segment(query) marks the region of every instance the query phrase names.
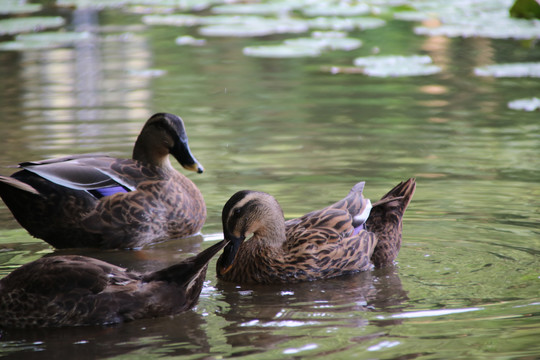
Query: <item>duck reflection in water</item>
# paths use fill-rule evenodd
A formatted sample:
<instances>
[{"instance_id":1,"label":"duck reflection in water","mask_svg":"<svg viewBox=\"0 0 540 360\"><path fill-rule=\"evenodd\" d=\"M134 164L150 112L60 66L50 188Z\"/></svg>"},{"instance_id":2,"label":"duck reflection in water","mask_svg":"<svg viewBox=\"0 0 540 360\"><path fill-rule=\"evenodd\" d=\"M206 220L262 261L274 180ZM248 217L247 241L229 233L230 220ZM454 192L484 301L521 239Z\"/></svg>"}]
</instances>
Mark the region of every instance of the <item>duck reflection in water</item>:
<instances>
[{"instance_id":1,"label":"duck reflection in water","mask_svg":"<svg viewBox=\"0 0 540 360\"><path fill-rule=\"evenodd\" d=\"M403 288L396 267L391 265L372 271L359 272L325 280L283 284L254 284L236 285L230 282L218 281L217 288L225 305L218 315L223 317L228 325L222 329L227 338L227 342L235 351L230 356L240 356L261 352L278 347L280 343L291 341L291 335L285 329L292 327L301 327L305 333L309 333L314 342L324 342L334 339L338 330L347 339L344 346L350 347L357 343L386 335L385 331L369 334L364 337L356 336L363 331L347 330L365 328L370 322L362 313L371 312L383 312L390 313L403 311L403 305L408 299L407 293ZM375 320L373 324L383 327L400 323L403 319ZM342 329L327 332L326 329ZM337 352L344 349L332 348ZM336 348L338 344L331 340Z\"/></svg>"}]
</instances>

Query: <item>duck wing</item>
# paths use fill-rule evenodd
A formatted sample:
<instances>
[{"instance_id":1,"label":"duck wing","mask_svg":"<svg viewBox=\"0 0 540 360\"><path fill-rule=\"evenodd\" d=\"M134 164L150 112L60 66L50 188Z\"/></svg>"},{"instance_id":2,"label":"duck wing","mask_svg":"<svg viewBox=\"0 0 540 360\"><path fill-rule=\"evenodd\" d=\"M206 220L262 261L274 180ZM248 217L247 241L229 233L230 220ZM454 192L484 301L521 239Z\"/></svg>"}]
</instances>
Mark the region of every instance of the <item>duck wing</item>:
<instances>
[{"instance_id":1,"label":"duck wing","mask_svg":"<svg viewBox=\"0 0 540 360\"><path fill-rule=\"evenodd\" d=\"M82 190L91 193L94 197L99 198L119 192L127 192L135 190L136 183L130 181L125 177L121 177L114 171L110 168L116 159L105 155L85 154L86 155L72 156L36 162L23 162L18 166L55 184L76 190Z\"/></svg>"},{"instance_id":2,"label":"duck wing","mask_svg":"<svg viewBox=\"0 0 540 360\"><path fill-rule=\"evenodd\" d=\"M390 264L394 261L398 254L401 246L402 236L402 219L405 211L410 202L415 191L416 185L415 179L413 178L399 184L382 197L378 202L374 203L369 217L366 222L366 230L377 234L378 242L371 259L373 263L376 267L382 267Z\"/></svg>"}]
</instances>

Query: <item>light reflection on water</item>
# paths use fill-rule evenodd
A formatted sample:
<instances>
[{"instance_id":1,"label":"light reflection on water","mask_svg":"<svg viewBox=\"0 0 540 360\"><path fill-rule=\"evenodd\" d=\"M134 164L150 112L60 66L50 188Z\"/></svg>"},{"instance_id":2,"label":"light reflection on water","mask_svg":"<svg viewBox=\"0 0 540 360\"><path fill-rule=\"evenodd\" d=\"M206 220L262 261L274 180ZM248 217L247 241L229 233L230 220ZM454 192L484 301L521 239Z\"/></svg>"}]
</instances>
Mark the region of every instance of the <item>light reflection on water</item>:
<instances>
[{"instance_id":1,"label":"light reflection on water","mask_svg":"<svg viewBox=\"0 0 540 360\"><path fill-rule=\"evenodd\" d=\"M96 13L77 13L76 29L96 30L97 37L71 48L0 54L0 74L5 85L0 92L1 123L0 166L82 152L103 152L128 157L140 128L148 116L157 111L175 112L184 118L193 152L208 170L202 175L188 174L204 193L210 215L201 236L158 244L136 252L84 250L53 252L59 254L80 253L141 271L150 271L169 265L221 239L221 207L233 192L247 187L272 193L280 202L288 219L342 198L357 181L367 180L365 193L374 201L403 179L416 175L419 187L405 218L403 247L395 267L320 282L280 286L240 286L218 282L212 261L197 310L179 316L140 321L120 326L2 332L0 339L0 354L22 359L39 351L48 357L67 358L150 357L161 356L278 358L304 356L437 358L511 356L538 356L538 306L540 164L538 156L540 124L536 115L507 110L506 102L538 90L537 80L474 78L472 68L498 61L524 61L539 57L535 45L524 51L518 43L475 38L418 37L409 35L411 25L395 21L375 32L357 32L365 46L352 55L336 51L319 59L273 60L242 57L243 45L256 43L259 39L208 39L208 46L194 48L176 47L173 40L186 29L140 26L139 18L124 20L125 13L108 10L101 25ZM376 79L351 74L329 75L318 70L322 66L368 54L375 45L388 54L408 48L429 54L444 71L435 77ZM25 234L2 205L0 212L0 277L27 262L53 253L48 245Z\"/></svg>"}]
</instances>

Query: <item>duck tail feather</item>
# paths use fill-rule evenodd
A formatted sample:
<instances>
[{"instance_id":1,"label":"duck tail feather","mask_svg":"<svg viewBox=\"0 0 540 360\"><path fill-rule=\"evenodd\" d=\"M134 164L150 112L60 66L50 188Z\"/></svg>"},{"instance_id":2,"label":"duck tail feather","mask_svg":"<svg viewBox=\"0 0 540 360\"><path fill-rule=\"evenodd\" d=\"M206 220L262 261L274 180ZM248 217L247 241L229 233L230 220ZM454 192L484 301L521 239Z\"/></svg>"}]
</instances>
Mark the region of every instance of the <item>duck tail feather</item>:
<instances>
[{"instance_id":1,"label":"duck tail feather","mask_svg":"<svg viewBox=\"0 0 540 360\"><path fill-rule=\"evenodd\" d=\"M205 270L212 257L226 245L229 241L223 240L206 249L195 256L186 259L179 263L158 271L145 275L143 280L147 282L152 281L162 281L178 283L181 286L186 286L200 275L201 271Z\"/></svg>"},{"instance_id":2,"label":"duck tail feather","mask_svg":"<svg viewBox=\"0 0 540 360\"><path fill-rule=\"evenodd\" d=\"M4 187L11 188L15 188L22 191L36 195L40 195L40 193L33 187L27 184L12 177L6 176L1 176L0 174L0 183L4 185Z\"/></svg>"},{"instance_id":3,"label":"duck tail feather","mask_svg":"<svg viewBox=\"0 0 540 360\"><path fill-rule=\"evenodd\" d=\"M401 246L402 236L402 219L405 211L411 200L416 188L416 180L413 178L399 184L392 189L374 204L369 217L366 222L366 229L377 234L378 242L371 259L373 263L376 267L382 267L393 263L399 252Z\"/></svg>"}]
</instances>

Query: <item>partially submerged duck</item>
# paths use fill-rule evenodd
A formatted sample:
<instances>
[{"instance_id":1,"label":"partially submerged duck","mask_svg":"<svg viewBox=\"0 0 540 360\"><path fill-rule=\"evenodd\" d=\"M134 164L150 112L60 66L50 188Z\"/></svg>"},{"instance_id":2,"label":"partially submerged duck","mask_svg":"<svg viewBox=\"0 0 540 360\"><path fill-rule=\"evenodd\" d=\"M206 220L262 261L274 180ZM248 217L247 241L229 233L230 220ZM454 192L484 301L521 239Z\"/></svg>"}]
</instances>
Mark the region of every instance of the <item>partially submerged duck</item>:
<instances>
[{"instance_id":1,"label":"partially submerged duck","mask_svg":"<svg viewBox=\"0 0 540 360\"><path fill-rule=\"evenodd\" d=\"M96 154L74 155L56 159L18 164L21 170L9 176L0 176L0 195L19 223L33 236L44 240L56 248L88 247L105 248L133 248L168 238L178 238L195 234L200 231L206 218L206 207L201 193L193 182L173 168L169 160L169 154L173 155L185 169L202 173L203 167L191 153L182 119L174 114L159 113L152 116L145 124L135 143L132 159L121 159Z\"/></svg>"},{"instance_id":2,"label":"partially submerged duck","mask_svg":"<svg viewBox=\"0 0 540 360\"><path fill-rule=\"evenodd\" d=\"M150 318L177 314L188 310L196 305L202 289L209 260L228 243L224 240L195 255L177 264L158 271L143 274L131 271L93 258L74 255L45 257L22 266L0 280L0 328L48 327L115 324L143 318Z\"/></svg>"},{"instance_id":3,"label":"partially submerged duck","mask_svg":"<svg viewBox=\"0 0 540 360\"><path fill-rule=\"evenodd\" d=\"M267 193L244 190L233 195L225 205L222 214L224 236L229 242L217 262L217 274L219 279L239 283L282 283L323 279L369 269L373 266L382 267L393 263L399 252L402 234L402 217L414 193L416 184L413 178L399 184L382 197L380 201L373 204L362 196L364 182L356 184L345 198L321 210L311 212L299 218L285 221L282 210L277 201ZM253 233L251 239L246 238Z\"/></svg>"}]
</instances>

